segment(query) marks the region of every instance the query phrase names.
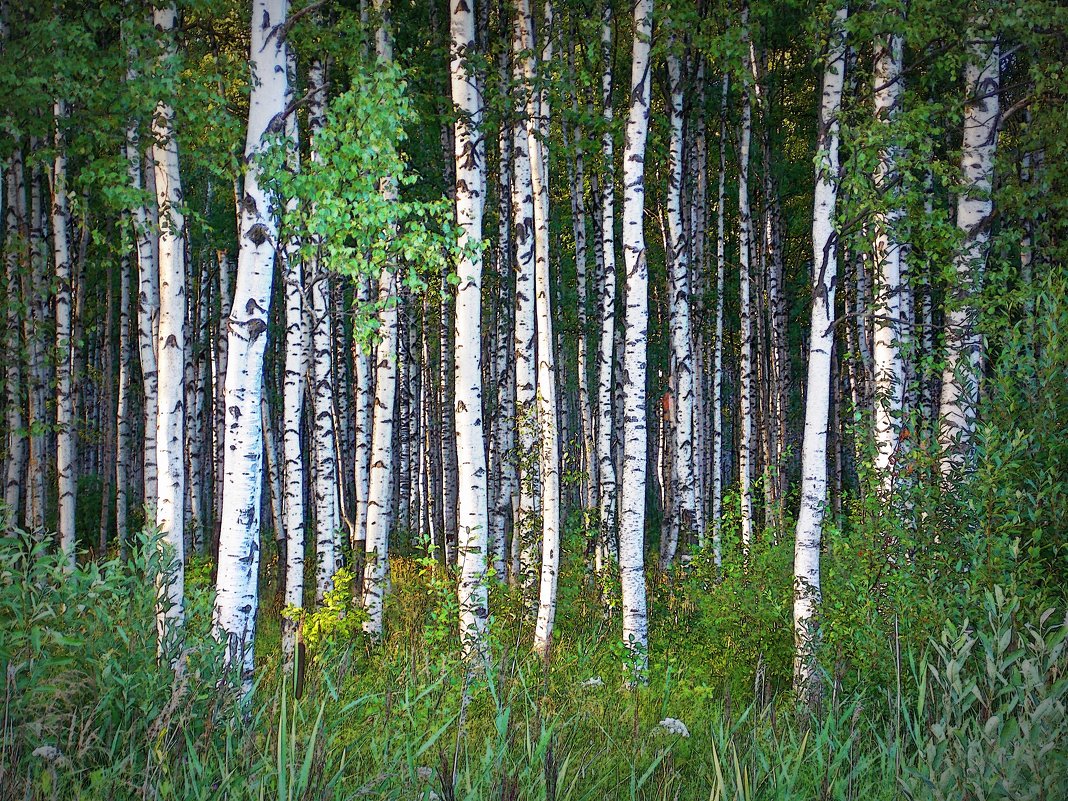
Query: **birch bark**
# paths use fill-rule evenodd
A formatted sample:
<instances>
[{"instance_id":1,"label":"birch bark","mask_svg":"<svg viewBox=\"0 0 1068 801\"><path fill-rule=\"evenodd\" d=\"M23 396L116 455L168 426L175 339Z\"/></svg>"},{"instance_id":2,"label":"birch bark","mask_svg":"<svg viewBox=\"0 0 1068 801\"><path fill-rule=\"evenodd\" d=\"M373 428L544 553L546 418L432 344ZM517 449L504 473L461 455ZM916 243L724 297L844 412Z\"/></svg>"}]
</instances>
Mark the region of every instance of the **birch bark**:
<instances>
[{"instance_id":1,"label":"birch bark","mask_svg":"<svg viewBox=\"0 0 1068 801\"><path fill-rule=\"evenodd\" d=\"M941 471L944 477L967 467L972 455L983 361L981 336L976 329L977 310L973 302L981 282L990 242L989 222L993 214L992 187L999 118L1000 48L997 41L984 41L974 34L965 71L966 98L961 166L963 185L957 201L957 226L962 237L955 260L957 282L952 291L952 302L946 314L945 355L939 411L940 427Z\"/></svg>"},{"instance_id":2,"label":"birch bark","mask_svg":"<svg viewBox=\"0 0 1068 801\"><path fill-rule=\"evenodd\" d=\"M602 74L601 79L603 114L605 125L601 140L603 168L600 201L600 233L603 265L599 283L599 301L601 325L597 358L597 440L596 444L598 489L598 541L596 559L600 573L616 554L617 473L613 456L614 393L616 273L615 242L615 190L612 88L612 2L607 0L603 7L601 31Z\"/></svg>"},{"instance_id":3,"label":"birch bark","mask_svg":"<svg viewBox=\"0 0 1068 801\"><path fill-rule=\"evenodd\" d=\"M629 654L627 667L629 682L644 682L648 664L648 628L644 562L645 505L647 477L647 443L646 396L648 310L648 270L643 223L645 193L644 178L645 154L649 118L653 0L637 0L634 7L634 34L632 52L629 113L626 128L623 181L624 185L623 240L626 280L625 337L623 367L624 391L623 403L624 425L623 467L621 489L619 564L622 590L623 624L623 643Z\"/></svg>"},{"instance_id":4,"label":"birch bark","mask_svg":"<svg viewBox=\"0 0 1068 801\"><path fill-rule=\"evenodd\" d=\"M394 467L393 462L394 414L399 382L398 371L399 349L397 276L392 270L384 269L378 279L379 327L374 396L373 427L365 540L364 606L369 616L363 627L374 638L381 638L383 630L383 600L388 587L388 555L392 518ZM376 55L380 61L391 62L393 57L392 42L388 26L388 0L376 0L375 8L381 18L376 39ZM397 192L394 179L386 177L381 184L381 192L388 200L396 200Z\"/></svg>"},{"instance_id":5,"label":"birch bark","mask_svg":"<svg viewBox=\"0 0 1068 801\"><path fill-rule=\"evenodd\" d=\"M844 7L835 12L826 52L817 143L816 180L812 229L813 247L813 300L810 333L808 378L802 460L801 504L796 531L794 563L794 594L793 617L795 641L794 686L799 696L812 703L819 700L821 684L815 658L818 640L818 613L821 600L820 569L820 545L827 498L827 433L829 422L831 373L834 337L834 303L837 280L837 248L834 228L839 176L839 120L845 70L845 24L848 12Z\"/></svg>"},{"instance_id":6,"label":"birch bark","mask_svg":"<svg viewBox=\"0 0 1068 801\"><path fill-rule=\"evenodd\" d=\"M168 653L184 618L185 508L185 397L186 291L182 193L173 110L168 101L157 102L152 127L156 200L160 216L158 245L159 293L159 318L156 350L158 377L158 393L155 443L158 476L155 524L165 545L171 549L171 564L163 563L168 572L158 580L157 633L161 650ZM158 31L165 39L163 59L173 58L176 8L171 4L154 10L153 21Z\"/></svg>"},{"instance_id":7,"label":"birch bark","mask_svg":"<svg viewBox=\"0 0 1068 801\"><path fill-rule=\"evenodd\" d=\"M873 339L874 399L875 469L884 501L889 501L894 485L894 464L900 443L905 385L905 372L901 344L906 332L902 301L904 289L904 247L897 229L903 214L899 199L898 180L898 148L889 141L880 151L875 174L876 186L887 206L875 215L874 267L877 277ZM888 141L895 136L890 127L900 108L904 92L902 69L903 41L901 35L891 34L878 37L875 43L874 100L876 121L884 124Z\"/></svg>"},{"instance_id":8,"label":"birch bark","mask_svg":"<svg viewBox=\"0 0 1068 801\"><path fill-rule=\"evenodd\" d=\"M71 262L69 238L70 213L67 185L67 160L64 128L68 114L65 100L56 100L54 106L54 137L55 153L52 175L52 208L51 215L55 272L57 287L55 306L56 332L56 402L59 546L70 567L74 568L75 558L76 447L74 425L73 369L74 347L71 328L72 323Z\"/></svg>"},{"instance_id":9,"label":"birch bark","mask_svg":"<svg viewBox=\"0 0 1068 801\"><path fill-rule=\"evenodd\" d=\"M250 59L253 75L245 149L246 172L240 210L240 249L233 307L228 324L228 360L225 385L226 457L224 466L217 590L213 621L215 636L224 642L226 666L239 673L245 693L251 690L254 665L255 620L258 603L257 587L263 452L260 413L264 351L266 343L278 225L268 197L261 185L258 158L267 130L282 130L288 83L284 40L276 33L286 18L287 0L252 0Z\"/></svg>"},{"instance_id":10,"label":"birch bark","mask_svg":"<svg viewBox=\"0 0 1068 801\"><path fill-rule=\"evenodd\" d=\"M670 251L670 327L675 389L673 409L672 485L674 491L670 500L672 507L669 546L661 555L661 567L666 568L672 564L680 537L687 538L695 526L696 513L695 468L693 442L694 395L693 351L690 312L690 279L689 242L683 216L684 145L682 64L678 55L670 51L667 57L670 89L670 129L667 210Z\"/></svg>"},{"instance_id":11,"label":"birch bark","mask_svg":"<svg viewBox=\"0 0 1068 801\"><path fill-rule=\"evenodd\" d=\"M751 277L750 258L752 243L752 226L749 191L749 172L751 129L751 101L748 80L742 82L742 113L740 127L738 187L739 201L740 320L739 409L739 451L738 462L741 511L740 516L741 538L743 554L747 557L753 541L752 462L755 454L753 442L754 428L753 375L754 371L751 296ZM742 11L743 36L745 41L746 74L752 73L749 43L749 10L747 4Z\"/></svg>"},{"instance_id":12,"label":"birch bark","mask_svg":"<svg viewBox=\"0 0 1068 801\"><path fill-rule=\"evenodd\" d=\"M486 570L488 535L487 484L482 415L481 318L482 253L467 253L457 264L455 371L456 380L455 429L458 470L458 559L461 565L459 595L461 639L468 654L484 657L488 606ZM474 247L482 238L483 196L485 169L482 136L483 99L468 59L475 52L475 16L469 0L459 0L450 6L450 74L453 101L459 113L454 129L455 185L456 217L460 230L459 246Z\"/></svg>"},{"instance_id":13,"label":"birch bark","mask_svg":"<svg viewBox=\"0 0 1068 801\"><path fill-rule=\"evenodd\" d=\"M729 74L725 72L722 81L720 115L719 178L717 200L717 259L715 325L715 337L713 361L712 412L713 419L712 496L711 513L713 524L712 548L716 566L722 565L723 438L722 390L723 386L723 347L725 272L726 268L725 249L726 156L727 144L727 104L729 88Z\"/></svg>"},{"instance_id":14,"label":"birch bark","mask_svg":"<svg viewBox=\"0 0 1068 801\"><path fill-rule=\"evenodd\" d=\"M534 650L545 659L549 658L555 613L560 553L560 488L559 431L552 311L552 290L549 259L549 175L548 152L550 110L547 90L543 86L528 102L528 117L532 120L528 130L528 144L534 200L535 252L535 308L537 339L537 414L542 532L541 548L542 552L538 613L535 629ZM543 66L551 65L553 54L553 13L551 0L546 0L541 61ZM528 40L534 40L532 27L528 32ZM524 19L532 23L530 15L524 15Z\"/></svg>"},{"instance_id":15,"label":"birch bark","mask_svg":"<svg viewBox=\"0 0 1068 801\"><path fill-rule=\"evenodd\" d=\"M20 302L22 297L19 279L20 257L24 252L25 198L24 168L20 149L16 150L9 159L5 179L5 223L6 313L7 329L5 339L5 347L7 354L5 397L7 431L6 462L4 481L4 502L12 523L19 519L21 487L26 466L26 458L21 385L21 359L15 356L21 352Z\"/></svg>"}]
</instances>

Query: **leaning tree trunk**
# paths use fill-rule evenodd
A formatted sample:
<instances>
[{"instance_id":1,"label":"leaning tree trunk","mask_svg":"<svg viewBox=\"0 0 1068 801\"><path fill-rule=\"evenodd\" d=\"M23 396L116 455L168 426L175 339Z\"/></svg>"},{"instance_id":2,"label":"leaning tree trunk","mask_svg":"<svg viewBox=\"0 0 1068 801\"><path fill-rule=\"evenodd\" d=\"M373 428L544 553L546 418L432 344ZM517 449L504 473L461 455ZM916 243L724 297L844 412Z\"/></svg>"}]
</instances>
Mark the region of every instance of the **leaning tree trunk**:
<instances>
[{"instance_id":1,"label":"leaning tree trunk","mask_svg":"<svg viewBox=\"0 0 1068 801\"><path fill-rule=\"evenodd\" d=\"M258 571L263 448L262 443L260 401L278 228L267 193L261 185L258 158L272 122L285 112L288 86L284 39L279 33L286 17L287 0L253 0L250 57L253 75L245 149L246 173L240 211L240 244L237 280L228 329L228 360L225 385L226 455L224 466L217 588L213 622L216 637L225 641L225 665L240 674L245 692L251 690L254 665L254 648Z\"/></svg>"},{"instance_id":2,"label":"leaning tree trunk","mask_svg":"<svg viewBox=\"0 0 1068 801\"><path fill-rule=\"evenodd\" d=\"M549 256L550 241L548 140L549 136L549 106L547 90L543 87L528 101L528 112L531 122L528 133L532 186L534 197L535 281L535 307L537 338L537 414L541 516L542 520L541 568L538 611L535 629L534 650L545 659L549 657L555 612L560 552L560 468L558 444L559 432L551 299L552 295ZM540 61L546 67L551 63L553 15L551 2L547 0L545 7L544 44ZM528 31L528 42L533 40L532 18L528 15L522 16L532 26Z\"/></svg>"},{"instance_id":3,"label":"leaning tree trunk","mask_svg":"<svg viewBox=\"0 0 1068 801\"><path fill-rule=\"evenodd\" d=\"M461 566L459 594L461 640L468 654L483 656L488 618L487 573L488 522L486 464L482 420L481 315L482 260L479 254L462 257L457 266L455 369L456 382L455 429L458 470L458 561ZM480 144L483 100L468 57L475 49L475 16L469 3L457 3L450 8L451 57L450 70L453 101L459 111L454 136L456 220L460 228L459 246L481 241L485 174L484 154Z\"/></svg>"},{"instance_id":4,"label":"leaning tree trunk","mask_svg":"<svg viewBox=\"0 0 1068 801\"><path fill-rule=\"evenodd\" d=\"M812 304L805 424L803 442L801 504L796 531L794 563L794 598L793 615L795 640L794 687L799 696L810 702L819 701L821 685L815 657L817 641L817 615L821 599L820 572L820 545L827 498L827 432L829 423L832 356L834 337L834 303L837 278L837 250L834 227L839 175L839 111L841 106L845 68L845 36L846 8L836 11L827 47L817 142L817 159L812 232L813 249Z\"/></svg>"},{"instance_id":5,"label":"leaning tree trunk","mask_svg":"<svg viewBox=\"0 0 1068 801\"><path fill-rule=\"evenodd\" d=\"M623 181L624 185L623 240L626 278L625 341L623 365L624 387L623 409L624 419L623 469L621 486L619 563L622 593L623 625L623 643L628 653L628 677L631 682L644 682L648 663L648 626L644 563L644 544L647 456L646 388L648 330L648 270L643 223L645 193L644 178L645 152L649 119L651 65L650 52L653 0L637 0L634 10L634 33L632 55L629 114L626 128Z\"/></svg>"},{"instance_id":6,"label":"leaning tree trunk","mask_svg":"<svg viewBox=\"0 0 1068 801\"><path fill-rule=\"evenodd\" d=\"M964 183L957 201L957 226L963 236L954 262L957 280L946 316L945 356L939 412L940 426L941 470L944 477L969 465L976 423L982 367L982 341L976 326L977 309L974 304L989 248L990 234L989 223L993 214L992 184L999 118L1000 50L997 42L978 40L970 46L970 59L965 69L966 99L961 167Z\"/></svg>"},{"instance_id":7,"label":"leaning tree trunk","mask_svg":"<svg viewBox=\"0 0 1068 801\"><path fill-rule=\"evenodd\" d=\"M158 578L157 633L161 650L168 653L184 617L185 507L185 461L184 457L185 399L185 327L186 311L184 218L181 210L182 194L173 108L162 99L156 106L153 123L156 201L161 215L158 251L159 287L159 325L157 335L158 398L155 441L158 479L155 523L167 552L164 561L165 574ZM165 58L174 57L172 40L176 23L176 10L174 4L154 10L154 25L167 39Z\"/></svg>"}]
</instances>

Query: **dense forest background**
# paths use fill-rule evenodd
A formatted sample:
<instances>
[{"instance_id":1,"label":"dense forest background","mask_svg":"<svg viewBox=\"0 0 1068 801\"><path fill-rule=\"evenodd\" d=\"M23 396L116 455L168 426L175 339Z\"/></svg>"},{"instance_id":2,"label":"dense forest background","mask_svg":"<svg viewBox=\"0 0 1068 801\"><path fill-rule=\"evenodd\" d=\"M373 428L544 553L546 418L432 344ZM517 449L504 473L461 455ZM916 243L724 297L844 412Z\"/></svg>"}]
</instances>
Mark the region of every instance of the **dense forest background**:
<instances>
[{"instance_id":1,"label":"dense forest background","mask_svg":"<svg viewBox=\"0 0 1068 801\"><path fill-rule=\"evenodd\" d=\"M1068 796L1068 236L1067 11L1060 2L668 0L250 0L0 1L0 119L4 490L0 544L0 796L15 798L1058 798Z\"/></svg>"}]
</instances>

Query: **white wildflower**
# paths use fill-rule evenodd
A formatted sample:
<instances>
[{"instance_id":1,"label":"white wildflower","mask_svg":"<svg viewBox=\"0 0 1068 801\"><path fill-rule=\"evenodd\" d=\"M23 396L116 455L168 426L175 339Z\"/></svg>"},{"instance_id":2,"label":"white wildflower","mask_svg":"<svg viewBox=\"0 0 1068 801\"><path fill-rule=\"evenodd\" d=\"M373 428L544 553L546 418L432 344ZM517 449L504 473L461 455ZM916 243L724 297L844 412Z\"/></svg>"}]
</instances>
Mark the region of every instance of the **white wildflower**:
<instances>
[{"instance_id":1,"label":"white wildflower","mask_svg":"<svg viewBox=\"0 0 1068 801\"><path fill-rule=\"evenodd\" d=\"M658 723L658 727L668 734L673 734L685 738L690 737L689 732L685 724L680 720L673 718L665 718Z\"/></svg>"},{"instance_id":2,"label":"white wildflower","mask_svg":"<svg viewBox=\"0 0 1068 801\"><path fill-rule=\"evenodd\" d=\"M50 745L41 745L32 752L32 756L41 758L46 761L61 764L65 761L65 757L59 749Z\"/></svg>"},{"instance_id":3,"label":"white wildflower","mask_svg":"<svg viewBox=\"0 0 1068 801\"><path fill-rule=\"evenodd\" d=\"M599 676L594 676L584 681L581 686L588 687L596 687L603 686L604 682Z\"/></svg>"}]
</instances>

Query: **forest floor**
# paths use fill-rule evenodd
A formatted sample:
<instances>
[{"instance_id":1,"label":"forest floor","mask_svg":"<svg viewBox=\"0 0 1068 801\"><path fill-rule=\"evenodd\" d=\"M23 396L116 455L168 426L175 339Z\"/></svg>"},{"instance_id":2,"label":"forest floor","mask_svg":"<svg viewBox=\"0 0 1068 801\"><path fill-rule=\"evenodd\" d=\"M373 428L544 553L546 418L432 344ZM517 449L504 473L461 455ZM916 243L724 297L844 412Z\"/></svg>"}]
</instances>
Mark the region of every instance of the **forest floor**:
<instances>
[{"instance_id":1,"label":"forest floor","mask_svg":"<svg viewBox=\"0 0 1068 801\"><path fill-rule=\"evenodd\" d=\"M530 627L517 594L494 588L490 669L474 670L463 661L454 632L454 582L431 558L394 557L385 642L373 646L363 636L347 573L320 609L303 620L307 660L298 695L280 666L280 611L274 586L265 580L257 645L257 683L250 700L223 689L210 628L210 564L196 561L189 571L184 677L175 681L155 655L151 556L82 565L71 575L23 537L0 538L0 656L5 672L0 784L1 798L318 799L733 799L1068 798L1067 651L1060 616L1027 619L1026 603L997 587L977 601L983 617L974 627L946 628L923 644L877 613L884 637L862 627L864 599L855 598L852 636L867 647L848 646L829 618L825 649L833 652L819 709L799 708L789 690L791 649L786 546L769 546L754 557L744 580L729 574L710 584L699 563L686 573L655 574L650 581L652 619L649 681L644 687L625 684L616 610L603 604L580 559L565 560L554 652L548 664L530 654ZM274 567L268 553L262 572L269 577Z\"/></svg>"}]
</instances>

